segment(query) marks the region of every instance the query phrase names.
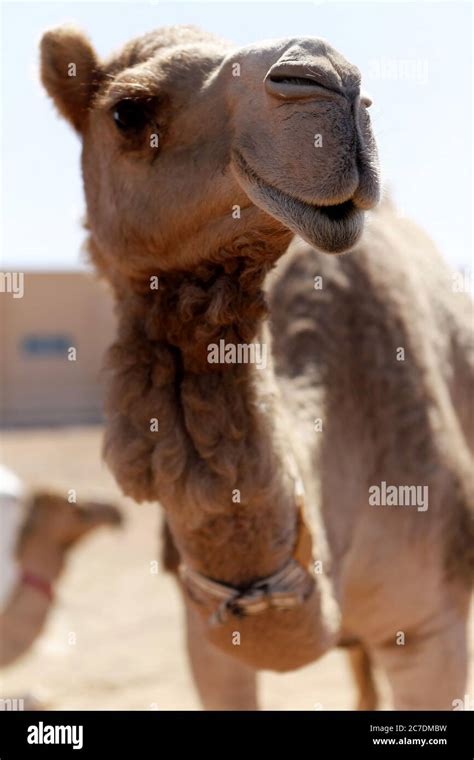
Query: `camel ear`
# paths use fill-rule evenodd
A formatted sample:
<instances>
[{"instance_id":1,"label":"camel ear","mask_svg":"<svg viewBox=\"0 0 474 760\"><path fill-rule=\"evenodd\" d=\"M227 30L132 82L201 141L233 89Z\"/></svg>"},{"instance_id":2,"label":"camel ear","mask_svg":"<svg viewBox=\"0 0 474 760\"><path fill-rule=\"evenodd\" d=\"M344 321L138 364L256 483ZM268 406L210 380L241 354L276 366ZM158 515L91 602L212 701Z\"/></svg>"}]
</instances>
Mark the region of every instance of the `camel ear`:
<instances>
[{"instance_id":1,"label":"camel ear","mask_svg":"<svg viewBox=\"0 0 474 760\"><path fill-rule=\"evenodd\" d=\"M80 132L84 125L92 98L99 84L100 78L100 66L96 55L89 41L81 31L73 27L63 26L46 32L43 36L40 44L41 54L41 77L43 85L55 103L60 113Z\"/></svg>"}]
</instances>

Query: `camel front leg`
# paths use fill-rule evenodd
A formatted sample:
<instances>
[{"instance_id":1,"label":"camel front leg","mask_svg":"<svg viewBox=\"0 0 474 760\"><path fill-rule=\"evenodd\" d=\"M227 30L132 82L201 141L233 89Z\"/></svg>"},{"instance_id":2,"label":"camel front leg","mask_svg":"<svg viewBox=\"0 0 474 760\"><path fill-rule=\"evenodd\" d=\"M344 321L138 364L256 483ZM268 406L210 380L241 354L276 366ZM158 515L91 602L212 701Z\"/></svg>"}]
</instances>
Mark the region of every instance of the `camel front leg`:
<instances>
[{"instance_id":1,"label":"camel front leg","mask_svg":"<svg viewBox=\"0 0 474 760\"><path fill-rule=\"evenodd\" d=\"M163 519L161 552L163 567L174 575L180 589L185 607L187 634L187 647L193 678L203 706L205 710L257 710L257 684L256 671L223 653L208 641L205 629L205 622L191 604L178 578L179 555L166 520Z\"/></svg>"},{"instance_id":2,"label":"camel front leg","mask_svg":"<svg viewBox=\"0 0 474 760\"><path fill-rule=\"evenodd\" d=\"M348 653L351 670L355 681L358 696L356 709L363 711L372 711L377 709L378 703L378 697L373 672L371 660L367 650L361 643L348 648Z\"/></svg>"},{"instance_id":3,"label":"camel front leg","mask_svg":"<svg viewBox=\"0 0 474 760\"><path fill-rule=\"evenodd\" d=\"M468 662L467 638L465 621L461 620L449 626L427 635L408 634L404 645L392 644L374 648L373 655L375 661L387 675L393 698L393 708L397 710L453 710L460 701L464 700L466 689Z\"/></svg>"},{"instance_id":4,"label":"camel front leg","mask_svg":"<svg viewBox=\"0 0 474 760\"><path fill-rule=\"evenodd\" d=\"M185 602L187 629L187 645L191 668L195 684L203 706L205 710L257 710L257 684L256 671L220 651L208 641L205 632L205 624L197 612L185 598Z\"/></svg>"},{"instance_id":5,"label":"camel front leg","mask_svg":"<svg viewBox=\"0 0 474 760\"><path fill-rule=\"evenodd\" d=\"M225 654L209 642L206 635L205 622L190 602L178 578L179 555L166 520L163 520L162 529L161 557L164 568L174 575L179 586L185 608L187 633L187 649L194 681L204 709L209 710L257 710L257 684L256 671Z\"/></svg>"}]
</instances>

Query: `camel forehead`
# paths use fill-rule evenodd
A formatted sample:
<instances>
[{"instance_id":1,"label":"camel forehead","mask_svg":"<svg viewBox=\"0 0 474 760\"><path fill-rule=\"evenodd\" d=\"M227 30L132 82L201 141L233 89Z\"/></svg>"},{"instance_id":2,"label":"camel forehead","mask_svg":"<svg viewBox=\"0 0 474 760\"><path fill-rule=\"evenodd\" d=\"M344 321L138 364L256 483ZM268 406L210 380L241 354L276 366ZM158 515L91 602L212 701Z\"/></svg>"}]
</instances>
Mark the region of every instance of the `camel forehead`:
<instances>
[{"instance_id":1,"label":"camel forehead","mask_svg":"<svg viewBox=\"0 0 474 760\"><path fill-rule=\"evenodd\" d=\"M129 42L117 53L110 56L105 63L105 68L108 74L117 74L121 71L142 64L159 55L163 58L177 56L184 49L193 49L196 58L206 58L211 51L215 53L218 48L225 54L231 47L230 43L213 34L204 31L195 26L176 26L160 28L134 39Z\"/></svg>"}]
</instances>

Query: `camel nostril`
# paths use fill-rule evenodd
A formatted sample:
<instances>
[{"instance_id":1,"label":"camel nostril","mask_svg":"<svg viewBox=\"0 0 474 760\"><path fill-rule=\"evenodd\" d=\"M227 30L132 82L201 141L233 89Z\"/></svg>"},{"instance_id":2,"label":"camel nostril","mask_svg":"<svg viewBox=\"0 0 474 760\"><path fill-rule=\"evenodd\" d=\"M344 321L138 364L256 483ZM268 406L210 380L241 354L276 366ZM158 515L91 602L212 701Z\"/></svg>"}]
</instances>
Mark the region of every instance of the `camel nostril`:
<instances>
[{"instance_id":1,"label":"camel nostril","mask_svg":"<svg viewBox=\"0 0 474 760\"><path fill-rule=\"evenodd\" d=\"M307 78L299 77L270 77L265 80L265 86L268 93L274 97L284 100L319 99L329 99L333 100L342 94L337 91L321 85L314 81Z\"/></svg>"},{"instance_id":2,"label":"camel nostril","mask_svg":"<svg viewBox=\"0 0 474 760\"><path fill-rule=\"evenodd\" d=\"M325 77L303 66L288 65L271 68L265 79L264 84L268 93L274 97L285 100L297 99L322 98L333 99L343 94L335 81L326 81Z\"/></svg>"},{"instance_id":3,"label":"camel nostril","mask_svg":"<svg viewBox=\"0 0 474 760\"><path fill-rule=\"evenodd\" d=\"M311 79L306 77L296 76L291 76L273 75L269 77L271 82L277 84L281 83L286 84L293 84L299 86L315 86L315 81Z\"/></svg>"}]
</instances>

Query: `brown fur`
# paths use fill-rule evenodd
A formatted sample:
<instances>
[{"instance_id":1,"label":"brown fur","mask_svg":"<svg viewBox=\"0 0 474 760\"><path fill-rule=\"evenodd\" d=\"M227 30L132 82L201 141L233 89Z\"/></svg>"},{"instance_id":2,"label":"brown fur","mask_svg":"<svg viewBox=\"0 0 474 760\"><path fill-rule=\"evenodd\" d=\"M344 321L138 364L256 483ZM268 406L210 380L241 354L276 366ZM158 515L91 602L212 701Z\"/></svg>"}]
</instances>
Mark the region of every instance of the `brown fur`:
<instances>
[{"instance_id":1,"label":"brown fur","mask_svg":"<svg viewBox=\"0 0 474 760\"><path fill-rule=\"evenodd\" d=\"M365 214L379 200L377 157L365 103L359 98L359 73L328 44L313 38L274 41L237 50L193 29L161 30L131 43L102 65L82 130L84 175L92 260L116 291L119 335L108 357L109 393L105 456L124 492L138 500L160 500L179 554L188 565L214 579L243 587L280 569L292 554L297 538L297 516L289 453L297 460L304 482L316 558L323 560L312 597L294 611L266 613L210 628L205 624L211 610L186 599L189 628L247 667L288 670L313 660L342 640L360 641L367 656L360 671L367 675L369 659L387 669L397 708L444 707L463 692L466 666L465 620L473 560L472 459L465 436L470 434L471 335L462 318L471 307L449 289L449 277L421 234L412 230L387 203L369 216L370 224L362 237ZM260 371L250 364L208 364L208 345L223 339L228 343L272 342L274 365ZM383 480L395 485L427 485L430 496L429 511L368 506L368 487ZM220 687L223 705L233 706L232 687L219 677L222 656L216 653L211 679L212 647L200 667L198 646L189 647L204 704L214 705ZM147 104L143 126L124 132L113 119L124 98ZM69 87L52 81L44 51L43 81L64 114L68 107ZM252 705L255 677L234 667L234 675ZM454 652L440 689L436 685L444 666L442 651ZM332 258L310 247L333 253L355 247L350 256ZM396 636L400 629L408 634L407 646L398 650ZM323 149L315 154L314 134L323 135ZM302 236L282 258L293 232ZM323 277L323 290L312 287L316 274ZM235 628L241 633L241 646L231 644ZM314 418L323 420L323 434L314 431ZM438 293L445 317L432 306ZM151 276L159 276L158 290L150 288ZM75 45L89 50L78 32ZM396 359L400 346L406 351L403 362Z\"/></svg>"}]
</instances>

